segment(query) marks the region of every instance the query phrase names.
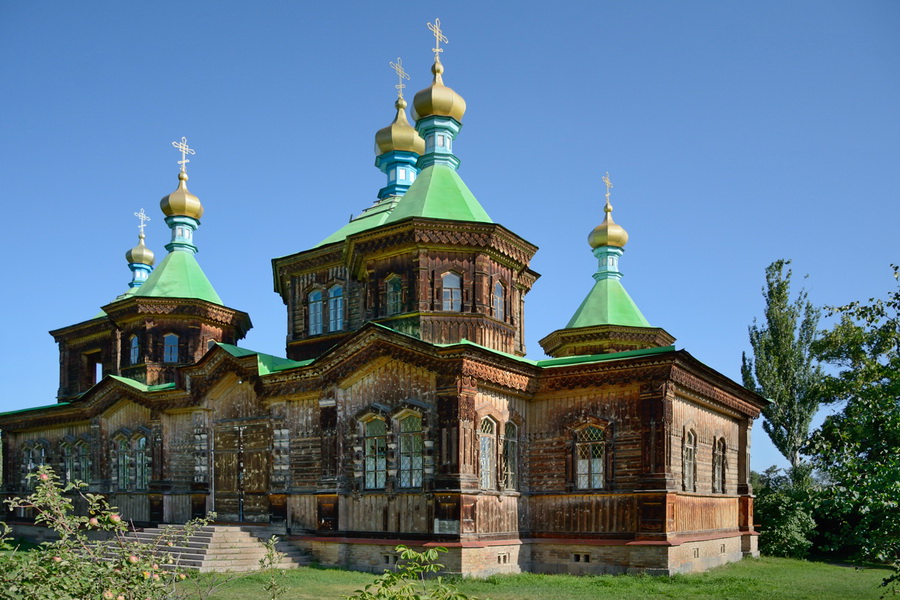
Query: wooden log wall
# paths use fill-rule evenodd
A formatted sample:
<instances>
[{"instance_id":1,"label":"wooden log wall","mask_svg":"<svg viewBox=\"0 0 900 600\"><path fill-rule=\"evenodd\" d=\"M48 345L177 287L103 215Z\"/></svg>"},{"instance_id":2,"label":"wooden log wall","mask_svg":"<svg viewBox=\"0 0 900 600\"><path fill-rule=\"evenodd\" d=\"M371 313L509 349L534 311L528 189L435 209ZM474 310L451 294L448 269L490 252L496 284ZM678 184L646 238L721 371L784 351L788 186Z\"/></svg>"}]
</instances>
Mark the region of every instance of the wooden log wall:
<instances>
[{"instance_id":1,"label":"wooden log wall","mask_svg":"<svg viewBox=\"0 0 900 600\"><path fill-rule=\"evenodd\" d=\"M529 403L527 412L528 432L526 439L527 489L533 492L559 492L571 487L572 467L569 463L574 439L573 427L592 423L591 418L606 421L607 463L607 477L613 490L633 489L645 468L642 455L642 425L639 412L639 384L623 384L614 386L543 395Z\"/></svg>"},{"instance_id":2,"label":"wooden log wall","mask_svg":"<svg viewBox=\"0 0 900 600\"><path fill-rule=\"evenodd\" d=\"M628 534L636 531L638 524L637 496L630 494L568 494L564 495L543 495L529 497L529 515L533 534L577 535L594 533L599 534Z\"/></svg>"},{"instance_id":3,"label":"wooden log wall","mask_svg":"<svg viewBox=\"0 0 900 600\"><path fill-rule=\"evenodd\" d=\"M395 495L377 494L365 494L342 497L339 507L339 521L342 529L359 532L427 533L431 530L431 525L433 518L431 503L422 493L404 493Z\"/></svg>"},{"instance_id":4,"label":"wooden log wall","mask_svg":"<svg viewBox=\"0 0 900 600\"><path fill-rule=\"evenodd\" d=\"M678 495L676 498L675 513L676 529L679 533L708 531L724 529L737 529L739 525L739 497L718 495L710 496Z\"/></svg>"},{"instance_id":5,"label":"wooden log wall","mask_svg":"<svg viewBox=\"0 0 900 600\"><path fill-rule=\"evenodd\" d=\"M718 412L685 398L677 397L673 403L673 423L670 433L670 463L676 486L681 489L683 478L683 437L685 428L692 428L697 435L696 479L696 493L712 493L713 485L713 441L723 436L726 440L725 487L725 494L736 494L738 483L738 449L740 421L737 417Z\"/></svg>"}]
</instances>

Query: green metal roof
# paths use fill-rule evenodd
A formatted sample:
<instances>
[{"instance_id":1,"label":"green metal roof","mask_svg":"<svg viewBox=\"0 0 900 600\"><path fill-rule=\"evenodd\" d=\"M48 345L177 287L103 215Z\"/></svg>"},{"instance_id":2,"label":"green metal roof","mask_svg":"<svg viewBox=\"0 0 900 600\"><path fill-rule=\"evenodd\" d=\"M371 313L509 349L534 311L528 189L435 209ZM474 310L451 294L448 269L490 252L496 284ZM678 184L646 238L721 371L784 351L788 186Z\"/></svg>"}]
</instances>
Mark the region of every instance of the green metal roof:
<instances>
[{"instance_id":1,"label":"green metal roof","mask_svg":"<svg viewBox=\"0 0 900 600\"><path fill-rule=\"evenodd\" d=\"M389 197L368 208L337 231L326 238L314 247L319 247L325 245L344 240L349 236L379 226L385 222L399 199L399 197Z\"/></svg>"},{"instance_id":2,"label":"green metal roof","mask_svg":"<svg viewBox=\"0 0 900 600\"><path fill-rule=\"evenodd\" d=\"M407 218L418 217L488 223L493 222L484 209L460 177L455 169L446 165L436 164L426 168L421 172L386 220L386 223L398 222Z\"/></svg>"},{"instance_id":3,"label":"green metal roof","mask_svg":"<svg viewBox=\"0 0 900 600\"><path fill-rule=\"evenodd\" d=\"M203 271L193 254L185 251L174 251L169 253L132 296L139 297L176 298L184 298L204 300L219 305L224 304Z\"/></svg>"},{"instance_id":4,"label":"green metal roof","mask_svg":"<svg viewBox=\"0 0 900 600\"><path fill-rule=\"evenodd\" d=\"M601 354L572 356L537 360L530 359L490 348L466 339L461 339L458 343L432 344L443 348L463 345L473 347L523 363L542 368L550 368L571 365L610 361L644 356L674 351L674 345L669 346Z\"/></svg>"},{"instance_id":5,"label":"green metal roof","mask_svg":"<svg viewBox=\"0 0 900 600\"><path fill-rule=\"evenodd\" d=\"M318 247L342 241L351 235L372 229L383 224L399 222L405 219L415 217L488 223L494 223L460 177L455 169L446 165L435 164L424 169L403 196L386 198L368 209L316 245Z\"/></svg>"},{"instance_id":6,"label":"green metal roof","mask_svg":"<svg viewBox=\"0 0 900 600\"><path fill-rule=\"evenodd\" d=\"M302 361L296 361L285 358L258 352L228 344L221 343L216 344L234 357L241 358L255 355L257 357L258 371L259 375L265 375L285 370L292 368L305 366L313 362L313 359Z\"/></svg>"},{"instance_id":7,"label":"green metal roof","mask_svg":"<svg viewBox=\"0 0 900 600\"><path fill-rule=\"evenodd\" d=\"M622 285L619 279L612 278L598 280L564 329L570 329L600 325L618 325L638 327L651 327L648 322Z\"/></svg>"},{"instance_id":8,"label":"green metal roof","mask_svg":"<svg viewBox=\"0 0 900 600\"><path fill-rule=\"evenodd\" d=\"M0 417L19 414L46 409L50 409L58 407L64 407L69 405L71 403L65 402L59 402L59 403L48 405L31 407L10 411L0 413Z\"/></svg>"},{"instance_id":9,"label":"green metal roof","mask_svg":"<svg viewBox=\"0 0 900 600\"><path fill-rule=\"evenodd\" d=\"M154 385L148 385L133 379L115 375L106 375L111 379L118 381L144 392L149 392L175 388L176 384L172 382Z\"/></svg>"}]
</instances>

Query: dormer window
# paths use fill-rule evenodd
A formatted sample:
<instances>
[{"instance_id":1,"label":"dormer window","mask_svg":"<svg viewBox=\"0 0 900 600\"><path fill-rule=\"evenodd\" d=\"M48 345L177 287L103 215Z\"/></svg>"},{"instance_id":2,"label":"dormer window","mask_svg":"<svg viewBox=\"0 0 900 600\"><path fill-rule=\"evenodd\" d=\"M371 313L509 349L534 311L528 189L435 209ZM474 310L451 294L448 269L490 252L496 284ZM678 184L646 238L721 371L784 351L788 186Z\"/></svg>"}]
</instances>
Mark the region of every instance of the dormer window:
<instances>
[{"instance_id":1,"label":"dormer window","mask_svg":"<svg viewBox=\"0 0 900 600\"><path fill-rule=\"evenodd\" d=\"M329 327L329 332L339 331L343 329L343 291L341 285L336 285L329 289L328 307Z\"/></svg>"},{"instance_id":2,"label":"dormer window","mask_svg":"<svg viewBox=\"0 0 900 600\"><path fill-rule=\"evenodd\" d=\"M461 277L457 274L453 272L448 272L442 275L442 306L444 311L448 311L461 312Z\"/></svg>"},{"instance_id":3,"label":"dormer window","mask_svg":"<svg viewBox=\"0 0 900 600\"><path fill-rule=\"evenodd\" d=\"M166 334L163 338L163 363L179 363L179 336L175 334Z\"/></svg>"}]
</instances>

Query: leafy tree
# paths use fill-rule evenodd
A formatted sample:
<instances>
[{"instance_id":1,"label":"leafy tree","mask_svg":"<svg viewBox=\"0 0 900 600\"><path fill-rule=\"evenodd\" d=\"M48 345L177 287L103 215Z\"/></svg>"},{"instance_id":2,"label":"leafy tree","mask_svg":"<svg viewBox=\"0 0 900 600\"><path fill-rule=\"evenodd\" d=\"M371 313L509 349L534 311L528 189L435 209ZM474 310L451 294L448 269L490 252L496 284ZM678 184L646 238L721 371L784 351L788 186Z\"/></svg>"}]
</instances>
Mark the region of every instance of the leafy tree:
<instances>
[{"instance_id":1,"label":"leafy tree","mask_svg":"<svg viewBox=\"0 0 900 600\"><path fill-rule=\"evenodd\" d=\"M829 518L829 549L850 552L862 558L886 561L900 559L900 286L884 299L870 299L868 304L855 303L829 309L840 321L816 343L815 348L823 360L837 367L837 374L827 378L826 383L830 393L845 401L844 411L829 417L812 436L804 451L812 457L813 464L833 482L819 493L819 510ZM900 274L897 266L893 266L895 280Z\"/></svg>"},{"instance_id":2,"label":"leafy tree","mask_svg":"<svg viewBox=\"0 0 900 600\"><path fill-rule=\"evenodd\" d=\"M773 443L795 469L801 463L800 450L809 437L810 423L823 398L822 391L818 383L823 377L821 367L815 364L811 346L815 339L820 313L808 299L806 291L801 288L795 300L791 301L791 270L786 268L790 261L781 259L771 263L766 270L766 284L762 291L766 304L763 324L757 324L756 318L749 328L749 336L754 358L742 355L742 375L744 386L773 401L763 412L765 419L763 427Z\"/></svg>"}]
</instances>

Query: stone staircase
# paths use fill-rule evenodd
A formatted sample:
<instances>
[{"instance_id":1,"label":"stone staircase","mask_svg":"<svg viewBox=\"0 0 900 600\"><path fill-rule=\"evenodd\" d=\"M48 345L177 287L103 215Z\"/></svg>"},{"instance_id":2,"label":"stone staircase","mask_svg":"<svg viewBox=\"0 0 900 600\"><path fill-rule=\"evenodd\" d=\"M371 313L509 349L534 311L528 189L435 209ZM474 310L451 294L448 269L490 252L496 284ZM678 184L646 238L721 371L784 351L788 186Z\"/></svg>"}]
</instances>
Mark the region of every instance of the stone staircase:
<instances>
[{"instance_id":1,"label":"stone staircase","mask_svg":"<svg viewBox=\"0 0 900 600\"><path fill-rule=\"evenodd\" d=\"M203 526L194 531L193 535L185 539L175 529L177 541L171 547L161 543L160 537L173 529L164 527L148 528L127 534L130 538L141 543L160 547L160 552L168 552L174 559L175 564L166 566L203 572L222 571L244 572L257 570L261 567L259 562L266 554L265 542L274 534L268 527L238 526ZM274 548L283 555L275 567L285 569L308 565L311 561L309 557L303 550L284 540L279 540Z\"/></svg>"}]
</instances>

